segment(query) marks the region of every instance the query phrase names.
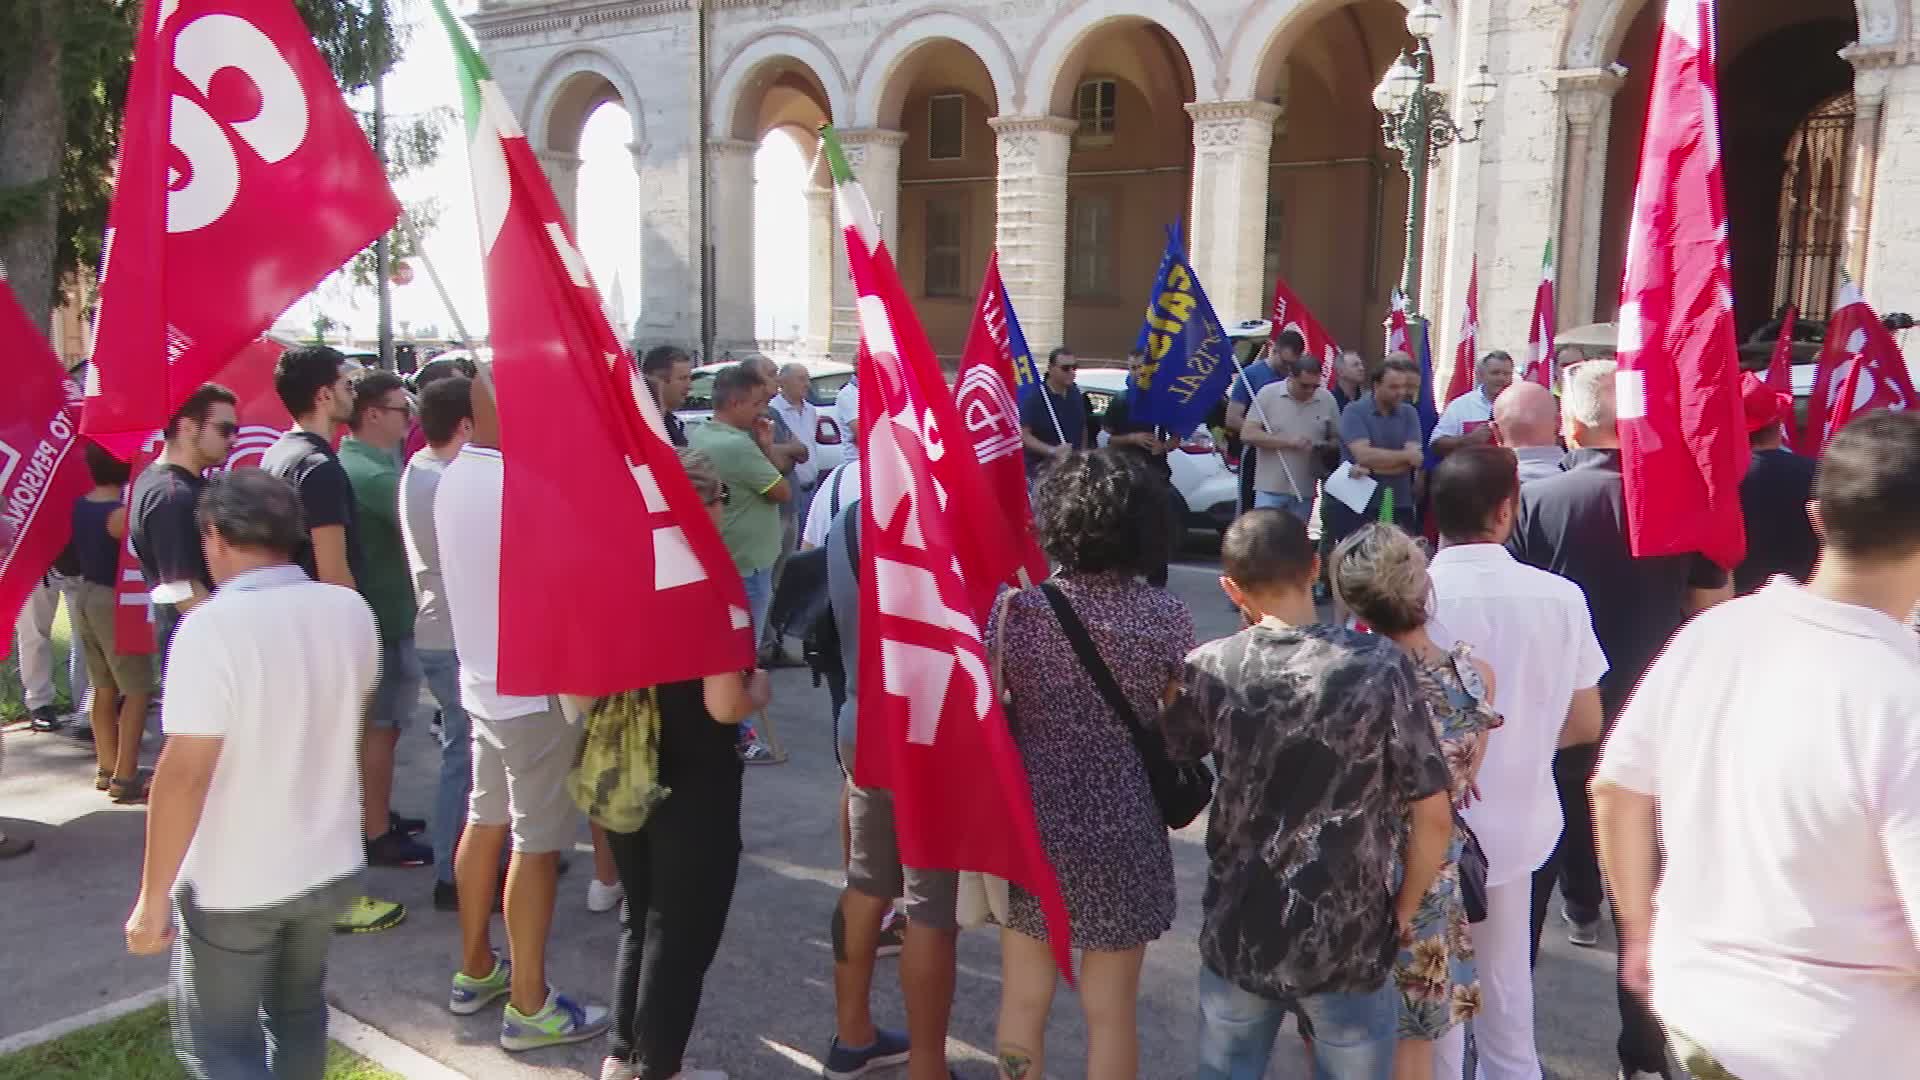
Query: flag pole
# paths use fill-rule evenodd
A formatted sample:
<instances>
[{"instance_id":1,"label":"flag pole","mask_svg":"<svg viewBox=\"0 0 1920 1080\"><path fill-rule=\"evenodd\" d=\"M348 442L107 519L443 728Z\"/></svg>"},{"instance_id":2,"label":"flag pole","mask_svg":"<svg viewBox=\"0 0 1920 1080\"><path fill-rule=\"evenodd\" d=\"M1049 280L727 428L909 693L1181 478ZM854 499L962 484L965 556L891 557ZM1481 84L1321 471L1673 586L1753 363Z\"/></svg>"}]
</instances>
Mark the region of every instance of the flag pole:
<instances>
[{"instance_id":1,"label":"flag pole","mask_svg":"<svg viewBox=\"0 0 1920 1080\"><path fill-rule=\"evenodd\" d=\"M1249 392L1249 410L1256 414L1263 430L1268 430L1268 418L1257 402L1257 394L1247 379L1245 366L1240 362L1236 350L1229 349L1229 359L1235 369L1236 377ZM1283 454L1277 456L1285 473L1290 487L1297 492L1300 488ZM1258 493L1256 489L1255 494L1256 501ZM1311 496L1301 496L1306 499Z\"/></svg>"},{"instance_id":2,"label":"flag pole","mask_svg":"<svg viewBox=\"0 0 1920 1080\"><path fill-rule=\"evenodd\" d=\"M463 347L472 350L472 341L432 259L428 254L411 221L403 214L401 220L401 226L408 238L410 245L423 264L443 306L446 310Z\"/></svg>"}]
</instances>

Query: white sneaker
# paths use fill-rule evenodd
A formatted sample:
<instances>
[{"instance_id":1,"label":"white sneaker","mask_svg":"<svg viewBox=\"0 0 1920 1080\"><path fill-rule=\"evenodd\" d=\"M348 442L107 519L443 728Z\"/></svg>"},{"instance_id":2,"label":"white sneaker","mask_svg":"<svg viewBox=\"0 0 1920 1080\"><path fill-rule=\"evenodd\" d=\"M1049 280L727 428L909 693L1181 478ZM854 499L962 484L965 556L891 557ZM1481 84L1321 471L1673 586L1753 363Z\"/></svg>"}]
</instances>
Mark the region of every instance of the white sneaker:
<instances>
[{"instance_id":1,"label":"white sneaker","mask_svg":"<svg viewBox=\"0 0 1920 1080\"><path fill-rule=\"evenodd\" d=\"M599 1080L637 1080L639 1074L636 1066L627 1061L610 1056L603 1059L599 1076Z\"/></svg>"},{"instance_id":2,"label":"white sneaker","mask_svg":"<svg viewBox=\"0 0 1920 1080\"><path fill-rule=\"evenodd\" d=\"M603 913L614 909L624 897L624 886L618 882L608 885L594 879L590 879L587 892L587 906L590 912Z\"/></svg>"}]
</instances>

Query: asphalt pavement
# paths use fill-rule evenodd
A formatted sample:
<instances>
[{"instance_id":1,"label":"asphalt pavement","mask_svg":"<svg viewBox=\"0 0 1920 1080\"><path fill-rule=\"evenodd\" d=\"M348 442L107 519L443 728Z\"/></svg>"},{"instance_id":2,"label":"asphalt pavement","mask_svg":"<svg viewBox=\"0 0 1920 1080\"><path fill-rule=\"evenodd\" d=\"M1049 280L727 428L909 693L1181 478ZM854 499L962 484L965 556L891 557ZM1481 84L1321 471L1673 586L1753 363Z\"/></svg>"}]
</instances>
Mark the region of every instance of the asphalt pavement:
<instances>
[{"instance_id":1,"label":"asphalt pavement","mask_svg":"<svg viewBox=\"0 0 1920 1080\"><path fill-rule=\"evenodd\" d=\"M688 1056L692 1065L725 1070L736 1080L786 1080L817 1076L832 1029L831 959L826 928L841 882L834 761L824 688L814 689L805 671L783 670L774 676L773 719L791 759L784 765L749 768L743 819L746 850L724 941L710 975ZM92 750L75 739L8 729L0 779L0 829L33 835L38 849L0 869L0 1039L150 989L166 979L166 961L127 956L120 931L137 882L145 812L113 806L91 786ZM328 994L346 1012L473 1078L595 1076L604 1043L508 1055L497 1048L497 1009L462 1019L444 1005L458 944L455 918L431 909L431 870L371 871L371 893L404 901L411 909L404 925L382 934L334 940ZM1547 1074L1558 1080L1606 1080L1614 1075L1612 1045L1616 1030L1610 934L1599 949L1572 948L1559 925L1550 926L1537 977L1538 1035ZM1175 928L1148 949L1140 1003L1141 1077L1175 1080L1192 1075L1200 892L1204 873L1203 821L1173 836L1180 903ZM606 1001L618 936L617 914L589 914L584 899L591 863L585 825L562 889L549 961L551 982L568 993ZM998 949L992 930L963 933L949 1051L960 1077L988 1080L998 999ZM425 702L402 742L395 805L418 816L429 808L438 752L425 728L431 706ZM1192 607L1202 639L1232 632L1238 623L1215 584L1218 567L1203 560L1176 566L1169 586ZM1086 1041L1075 994L1061 987L1048 1031L1048 1077L1080 1077ZM904 1025L894 961L882 961L874 995L877 1019L888 1026ZM1299 1041L1283 1034L1268 1076L1282 1080L1308 1076Z\"/></svg>"}]
</instances>

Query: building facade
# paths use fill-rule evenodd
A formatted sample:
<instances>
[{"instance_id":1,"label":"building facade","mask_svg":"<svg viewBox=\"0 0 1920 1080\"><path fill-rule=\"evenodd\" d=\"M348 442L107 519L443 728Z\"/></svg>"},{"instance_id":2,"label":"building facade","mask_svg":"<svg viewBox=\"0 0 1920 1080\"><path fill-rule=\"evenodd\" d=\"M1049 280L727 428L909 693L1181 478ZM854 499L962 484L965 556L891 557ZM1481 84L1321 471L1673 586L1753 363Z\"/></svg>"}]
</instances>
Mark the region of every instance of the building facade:
<instances>
[{"instance_id":1,"label":"building facade","mask_svg":"<svg viewBox=\"0 0 1920 1080\"><path fill-rule=\"evenodd\" d=\"M1406 175L1383 139L1370 91L1410 40L1400 0L483 0L470 25L570 212L582 122L598 104L617 99L630 114L642 225L639 342L699 340L703 302L710 304L716 351L750 348L754 340L754 153L764 135L784 128L811 154L821 122L838 128L937 349L958 354L988 256L994 252L1035 351L1063 343L1087 356L1121 357L1134 339L1168 224L1183 220L1195 268L1223 320L1263 316L1281 275L1340 339L1371 354L1403 261L1408 222ZM1459 115L1468 82L1484 64L1499 87L1475 141L1440 154L1424 212L1423 304L1440 351L1456 336L1469 269L1479 263L1483 345L1523 347L1544 249L1552 242L1562 327L1613 318L1660 13L1660 0L1441 0L1435 84ZM1748 334L1788 302L1822 319L1840 273L1852 275L1880 310L1920 308L1920 218L1901 220L1920 188L1920 67L1911 0L1720 0L1722 120L1740 332ZM845 356L856 339L853 299L823 168L816 157L807 208L809 311L803 333L809 350Z\"/></svg>"}]
</instances>

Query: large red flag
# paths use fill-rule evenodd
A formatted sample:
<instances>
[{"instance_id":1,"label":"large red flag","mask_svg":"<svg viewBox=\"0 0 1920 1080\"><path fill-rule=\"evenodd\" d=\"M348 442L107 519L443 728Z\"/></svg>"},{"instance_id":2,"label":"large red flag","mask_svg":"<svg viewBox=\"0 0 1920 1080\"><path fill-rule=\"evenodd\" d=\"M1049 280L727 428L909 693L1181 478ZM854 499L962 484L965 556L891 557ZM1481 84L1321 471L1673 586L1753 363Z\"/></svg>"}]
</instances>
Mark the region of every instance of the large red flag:
<instances>
[{"instance_id":1,"label":"large red flag","mask_svg":"<svg viewBox=\"0 0 1920 1080\"><path fill-rule=\"evenodd\" d=\"M1283 332L1292 331L1300 335L1307 346L1303 355L1317 357L1321 359L1323 380L1331 387L1336 377L1336 368L1341 355L1341 350L1336 340L1317 320L1308 308L1290 288L1283 278L1277 278L1271 313L1272 335L1276 337Z\"/></svg>"},{"instance_id":2,"label":"large red flag","mask_svg":"<svg viewBox=\"0 0 1920 1080\"><path fill-rule=\"evenodd\" d=\"M978 871L1007 878L1037 897L1047 918L1049 942L1063 974L1071 980L1069 921L1057 878L1041 845L1025 770L992 684L981 627L993 598L1021 560L1005 530L968 527L993 515L992 496L977 458L947 441L962 426L937 361L879 234L868 203L829 127L821 131L843 221L867 364L859 373L863 463L861 613L859 625L861 719L855 767L855 783L887 789L893 797L902 863L916 867Z\"/></svg>"},{"instance_id":3,"label":"large red flag","mask_svg":"<svg viewBox=\"0 0 1920 1080\"><path fill-rule=\"evenodd\" d=\"M1478 335L1479 307L1476 258L1472 266L1466 296L1460 339L1456 346L1453 365L1448 381L1445 404L1449 404L1473 389L1475 367L1478 350Z\"/></svg>"},{"instance_id":4,"label":"large red flag","mask_svg":"<svg viewBox=\"0 0 1920 1080\"><path fill-rule=\"evenodd\" d=\"M267 335L245 346L212 380L236 394L238 428L223 468L257 467L266 451L293 423L272 384L272 374L277 359L292 343ZM147 584L129 540L121 545L116 615L116 651L128 654L149 654L156 651ZM134 476L147 467L161 450L162 436L155 431L132 459Z\"/></svg>"},{"instance_id":5,"label":"large red flag","mask_svg":"<svg viewBox=\"0 0 1920 1080\"><path fill-rule=\"evenodd\" d=\"M1051 568L1038 546L1028 494L1022 439L1014 389L1018 384L1016 373L1017 360L1025 360L1024 338L1019 333L999 270L996 252L991 254L953 392L956 410L969 435L991 490L999 519L1013 535L1011 542L1023 556L1008 584L1027 585L1046 579Z\"/></svg>"},{"instance_id":6,"label":"large red flag","mask_svg":"<svg viewBox=\"0 0 1920 1080\"><path fill-rule=\"evenodd\" d=\"M0 625L10 634L23 604L71 538L73 504L93 487L81 454L78 434L82 412L79 388L69 379L50 345L28 318L0 270L0 382L8 388L0 397Z\"/></svg>"},{"instance_id":7,"label":"large red flag","mask_svg":"<svg viewBox=\"0 0 1920 1080\"><path fill-rule=\"evenodd\" d=\"M1557 321L1552 243L1549 239L1544 252L1541 279L1537 287L1534 308L1530 319L1528 363L1522 377L1552 390L1555 379L1553 367Z\"/></svg>"},{"instance_id":8,"label":"large red flag","mask_svg":"<svg viewBox=\"0 0 1920 1080\"><path fill-rule=\"evenodd\" d=\"M663 417L608 319L550 186L490 71L442 0L434 5L452 40L463 93L496 361L492 366L505 466L501 543L499 685L503 693L598 696L753 666L753 644L744 586L708 514L670 444Z\"/></svg>"},{"instance_id":9,"label":"large red flag","mask_svg":"<svg viewBox=\"0 0 1920 1080\"><path fill-rule=\"evenodd\" d=\"M1766 381L1768 388L1775 393L1786 395L1790 400L1793 396L1791 371L1794 334L1797 327L1797 307L1789 305L1785 311L1770 359ZM1799 437L1794 416L1790 413L1784 421L1785 438L1788 446L1797 446Z\"/></svg>"},{"instance_id":10,"label":"large red flag","mask_svg":"<svg viewBox=\"0 0 1920 1080\"><path fill-rule=\"evenodd\" d=\"M1411 355L1411 347L1409 331L1409 322L1406 296L1396 289L1392 294L1390 301L1390 308L1387 320L1384 346L1386 354L1402 353Z\"/></svg>"},{"instance_id":11,"label":"large red flag","mask_svg":"<svg viewBox=\"0 0 1920 1080\"><path fill-rule=\"evenodd\" d=\"M1619 315L1618 423L1622 446L1630 550L1638 557L1699 552L1729 570L1744 558L1746 543L1739 489L1750 455L1744 426L1732 308L1715 68L1714 0L1667 0L1639 173Z\"/></svg>"},{"instance_id":12,"label":"large red flag","mask_svg":"<svg viewBox=\"0 0 1920 1080\"><path fill-rule=\"evenodd\" d=\"M394 223L400 210L380 164L297 12L287 0L174 0L145 3L133 64L102 274L100 313L83 430L128 457L190 393L222 368L290 305Z\"/></svg>"},{"instance_id":13,"label":"large red flag","mask_svg":"<svg viewBox=\"0 0 1920 1080\"><path fill-rule=\"evenodd\" d=\"M1904 357L1893 337L1851 282L1843 282L1826 334L1799 449L1804 453L1818 454L1856 415L1879 408L1906 410L1920 406Z\"/></svg>"}]
</instances>

